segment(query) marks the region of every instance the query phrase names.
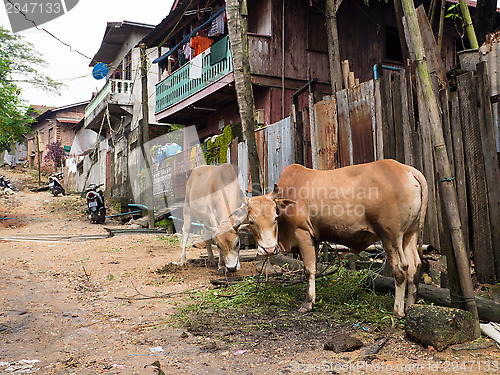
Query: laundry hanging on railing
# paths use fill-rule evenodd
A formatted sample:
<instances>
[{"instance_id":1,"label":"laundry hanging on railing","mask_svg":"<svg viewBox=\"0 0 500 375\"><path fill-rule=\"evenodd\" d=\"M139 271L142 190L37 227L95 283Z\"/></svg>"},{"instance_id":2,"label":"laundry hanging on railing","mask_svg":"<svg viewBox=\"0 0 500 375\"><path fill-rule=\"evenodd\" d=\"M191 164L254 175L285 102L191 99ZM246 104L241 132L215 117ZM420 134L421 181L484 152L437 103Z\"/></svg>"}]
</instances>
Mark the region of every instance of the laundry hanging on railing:
<instances>
[{"instance_id":1,"label":"laundry hanging on railing","mask_svg":"<svg viewBox=\"0 0 500 375\"><path fill-rule=\"evenodd\" d=\"M161 65L159 66L161 67L165 61L165 65L166 65L168 57L173 53L186 44L190 38L194 35L196 35L198 31L206 26L210 23L217 17L225 10L225 5L213 15L206 21L201 25L196 28L189 34L179 43L174 47L161 56L152 61Z\"/></svg>"}]
</instances>

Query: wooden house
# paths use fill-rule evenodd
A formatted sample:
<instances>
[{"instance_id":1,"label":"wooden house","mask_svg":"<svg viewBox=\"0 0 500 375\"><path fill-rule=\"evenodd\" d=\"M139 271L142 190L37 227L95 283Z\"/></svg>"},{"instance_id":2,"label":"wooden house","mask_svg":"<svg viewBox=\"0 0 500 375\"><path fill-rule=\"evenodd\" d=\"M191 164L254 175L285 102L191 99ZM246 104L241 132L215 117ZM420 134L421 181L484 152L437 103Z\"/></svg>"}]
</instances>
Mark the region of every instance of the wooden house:
<instances>
[{"instance_id":1,"label":"wooden house","mask_svg":"<svg viewBox=\"0 0 500 375\"><path fill-rule=\"evenodd\" d=\"M240 122L236 99L230 45L227 49L227 24L218 25L221 15L216 15L224 6L223 0L213 0L208 2L176 0L169 14L143 41L150 48L156 47L158 51L156 61L160 78L156 86L155 115L157 122L195 125L201 140L221 132L225 126ZM259 126L267 126L291 115L292 94L312 80L316 81L317 98L331 93L329 73L324 0L248 0L248 25L249 55L257 114L256 118ZM351 70L362 83L373 78L375 64L394 67L403 67L407 64L403 57L393 3L371 0L368 7L363 0L344 0L338 9L337 18L341 60L349 60ZM195 62L187 56L191 51L190 44L200 26L210 32L218 27L219 34L210 34L214 44ZM456 62L456 52L460 45L460 38L448 19L443 44L443 52L446 69L452 68ZM308 106L308 93L298 96L299 109ZM193 70L199 71L199 77L194 79ZM216 63L213 58L214 50L218 55ZM425 0L425 7L429 6L430 1ZM225 52L224 56L219 56L221 49Z\"/></svg>"}]
</instances>

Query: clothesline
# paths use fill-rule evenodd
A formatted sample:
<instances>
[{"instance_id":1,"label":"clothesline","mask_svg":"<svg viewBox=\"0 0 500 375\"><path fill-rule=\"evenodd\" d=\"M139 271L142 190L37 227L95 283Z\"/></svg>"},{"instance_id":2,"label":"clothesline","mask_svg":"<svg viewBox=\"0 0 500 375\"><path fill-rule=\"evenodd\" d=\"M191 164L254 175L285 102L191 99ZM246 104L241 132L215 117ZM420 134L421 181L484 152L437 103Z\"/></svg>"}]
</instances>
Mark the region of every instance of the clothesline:
<instances>
[{"instance_id":1,"label":"clothesline","mask_svg":"<svg viewBox=\"0 0 500 375\"><path fill-rule=\"evenodd\" d=\"M187 43L187 41L201 29L211 22L211 21L217 17L225 10L225 6L224 6L213 15L205 22L203 24L196 28L181 41L181 42L161 56L154 60L153 59L153 63L159 63L166 59L167 58L173 53L183 46L183 45Z\"/></svg>"}]
</instances>

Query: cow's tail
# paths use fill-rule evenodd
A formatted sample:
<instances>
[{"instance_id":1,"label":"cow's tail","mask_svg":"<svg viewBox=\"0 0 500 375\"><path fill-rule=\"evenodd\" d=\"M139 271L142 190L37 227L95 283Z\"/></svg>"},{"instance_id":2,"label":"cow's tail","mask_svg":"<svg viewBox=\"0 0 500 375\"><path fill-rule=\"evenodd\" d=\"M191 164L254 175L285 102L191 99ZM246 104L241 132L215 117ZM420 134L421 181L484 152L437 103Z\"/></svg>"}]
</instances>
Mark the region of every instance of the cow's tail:
<instances>
[{"instance_id":1,"label":"cow's tail","mask_svg":"<svg viewBox=\"0 0 500 375\"><path fill-rule=\"evenodd\" d=\"M424 262L423 253L423 232L426 213L428 201L428 187L427 182L424 176L420 171L417 170L412 173L420 185L421 193L421 205L420 209L417 233L418 237L418 243L417 247L419 256L421 261Z\"/></svg>"}]
</instances>

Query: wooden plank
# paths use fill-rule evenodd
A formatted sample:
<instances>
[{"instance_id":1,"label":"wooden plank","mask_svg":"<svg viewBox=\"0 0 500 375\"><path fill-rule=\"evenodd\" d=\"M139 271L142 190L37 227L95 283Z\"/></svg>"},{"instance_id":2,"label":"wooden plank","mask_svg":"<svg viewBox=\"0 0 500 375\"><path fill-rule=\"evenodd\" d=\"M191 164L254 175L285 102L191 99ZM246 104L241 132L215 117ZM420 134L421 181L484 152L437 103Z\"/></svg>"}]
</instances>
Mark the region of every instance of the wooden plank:
<instances>
[{"instance_id":1,"label":"wooden plank","mask_svg":"<svg viewBox=\"0 0 500 375\"><path fill-rule=\"evenodd\" d=\"M471 248L474 259L476 274L479 282L494 284L496 279L490 227L487 223L489 223L489 209L486 184L486 175L481 140L476 102L476 83L471 71L457 77L457 82L461 115L465 155L465 160L467 167L467 186L469 194L471 225L472 231L470 235L472 242Z\"/></svg>"},{"instance_id":2,"label":"wooden plank","mask_svg":"<svg viewBox=\"0 0 500 375\"><path fill-rule=\"evenodd\" d=\"M380 160L384 158L384 146L383 142L384 116L382 102L381 81L382 80L378 79L374 81L374 92L375 114L375 146L376 160Z\"/></svg>"},{"instance_id":3,"label":"wooden plank","mask_svg":"<svg viewBox=\"0 0 500 375\"><path fill-rule=\"evenodd\" d=\"M293 131L294 153L294 162L303 165L304 163L304 157L303 153L304 145L304 139L302 117L302 113L298 109L299 106L298 101L298 97L294 97L293 99L294 105L293 103L292 107Z\"/></svg>"},{"instance_id":4,"label":"wooden plank","mask_svg":"<svg viewBox=\"0 0 500 375\"><path fill-rule=\"evenodd\" d=\"M423 98L420 92L420 87L418 87L417 97L418 97L420 128L420 133L422 145L422 159L423 167L422 171L426 178L429 190L427 214L428 230L429 243L435 247L440 249L438 216L438 210L436 192L435 172L434 169L433 153L428 114Z\"/></svg>"},{"instance_id":5,"label":"wooden plank","mask_svg":"<svg viewBox=\"0 0 500 375\"><path fill-rule=\"evenodd\" d=\"M397 161L404 163L404 152L403 129L403 117L401 89L401 83L402 79L401 74L397 73L393 75L393 80L391 83L392 101L394 124L394 135L395 157Z\"/></svg>"},{"instance_id":6,"label":"wooden plank","mask_svg":"<svg viewBox=\"0 0 500 375\"><path fill-rule=\"evenodd\" d=\"M417 15L420 29L424 46L426 59L428 63L431 73L435 72L439 80L440 88L447 88L446 82L447 84L446 72L443 61L440 57L441 55L438 49L431 26L425 12L423 5L422 5L417 8Z\"/></svg>"},{"instance_id":7,"label":"wooden plank","mask_svg":"<svg viewBox=\"0 0 500 375\"><path fill-rule=\"evenodd\" d=\"M341 62L342 76L343 76L344 86L346 89L349 88L349 74L350 70L349 65L349 61L347 60L345 60Z\"/></svg>"},{"instance_id":8,"label":"wooden plank","mask_svg":"<svg viewBox=\"0 0 500 375\"><path fill-rule=\"evenodd\" d=\"M344 89L338 92L336 97L337 101L338 126L339 142L338 146L339 150L339 160L341 167L352 165L352 146L350 136L350 125L349 108L347 94L347 90Z\"/></svg>"},{"instance_id":9,"label":"wooden plank","mask_svg":"<svg viewBox=\"0 0 500 375\"><path fill-rule=\"evenodd\" d=\"M353 161L354 164L364 163L374 161L373 140L373 129L372 120L373 116L371 110L373 98L373 81L371 80L357 87L348 90L349 116L350 120L351 138Z\"/></svg>"},{"instance_id":10,"label":"wooden plank","mask_svg":"<svg viewBox=\"0 0 500 375\"><path fill-rule=\"evenodd\" d=\"M480 114L479 119L481 142L483 149L488 197L493 250L496 268L496 278L500 283L500 175L499 164L496 147L494 123L491 103L489 99L490 95L490 87L486 70L486 63L482 62L477 65L479 104L480 102Z\"/></svg>"},{"instance_id":11,"label":"wooden plank","mask_svg":"<svg viewBox=\"0 0 500 375\"><path fill-rule=\"evenodd\" d=\"M380 78L381 82L382 103L383 111L383 140L384 158L390 158L395 159L394 128L394 123L392 105L392 97L391 84L390 84L392 75L390 73Z\"/></svg>"},{"instance_id":12,"label":"wooden plank","mask_svg":"<svg viewBox=\"0 0 500 375\"><path fill-rule=\"evenodd\" d=\"M457 191L457 197L461 222L462 230L465 242L470 256L469 225L467 197L467 189L464 153L464 148L462 130L458 93L459 92L451 92L451 119L450 123L453 146L452 148L455 162L455 187Z\"/></svg>"},{"instance_id":13,"label":"wooden plank","mask_svg":"<svg viewBox=\"0 0 500 375\"><path fill-rule=\"evenodd\" d=\"M450 115L449 98L449 94L447 90L443 90L439 92L439 97L441 102L442 120L443 130L447 151L448 157L452 170L454 170L454 163L453 146L451 130Z\"/></svg>"},{"instance_id":14,"label":"wooden plank","mask_svg":"<svg viewBox=\"0 0 500 375\"><path fill-rule=\"evenodd\" d=\"M399 91L401 95L402 130L403 156L403 162L408 165L415 166L414 161L414 149L413 151L414 143L413 132L412 125L409 120L413 118L413 112L410 112L410 108L412 108L412 103L409 102L412 101L411 91L411 87L408 86L406 70L399 73L401 77ZM408 92L410 89L410 93Z\"/></svg>"}]
</instances>

